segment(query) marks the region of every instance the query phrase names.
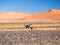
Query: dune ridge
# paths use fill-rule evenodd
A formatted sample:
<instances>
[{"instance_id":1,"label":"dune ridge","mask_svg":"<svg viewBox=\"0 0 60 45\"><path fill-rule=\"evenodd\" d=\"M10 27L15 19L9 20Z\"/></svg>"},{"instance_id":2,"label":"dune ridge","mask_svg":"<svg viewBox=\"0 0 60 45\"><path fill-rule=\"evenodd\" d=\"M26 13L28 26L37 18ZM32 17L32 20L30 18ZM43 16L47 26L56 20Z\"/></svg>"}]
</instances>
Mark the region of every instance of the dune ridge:
<instances>
[{"instance_id":1,"label":"dune ridge","mask_svg":"<svg viewBox=\"0 0 60 45\"><path fill-rule=\"evenodd\" d=\"M32 15L22 18L16 20L25 20L30 21L28 20L32 21L36 20L34 21L60 21L60 10L52 9L54 10L49 10L48 12L44 12L35 14L33 14Z\"/></svg>"},{"instance_id":2,"label":"dune ridge","mask_svg":"<svg viewBox=\"0 0 60 45\"><path fill-rule=\"evenodd\" d=\"M28 14L30 13L17 12L0 12L0 22L30 22L28 21L33 22L40 22L38 21L43 22L56 22L54 21L60 22L60 10L54 9L48 11L46 12L38 13Z\"/></svg>"}]
</instances>

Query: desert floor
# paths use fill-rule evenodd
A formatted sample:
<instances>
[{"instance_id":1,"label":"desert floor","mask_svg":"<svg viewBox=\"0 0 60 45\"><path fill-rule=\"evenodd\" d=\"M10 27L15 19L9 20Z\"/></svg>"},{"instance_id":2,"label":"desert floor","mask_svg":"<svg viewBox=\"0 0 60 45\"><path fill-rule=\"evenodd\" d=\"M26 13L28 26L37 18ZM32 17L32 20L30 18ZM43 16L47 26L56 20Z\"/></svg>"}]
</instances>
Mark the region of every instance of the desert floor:
<instances>
[{"instance_id":1,"label":"desert floor","mask_svg":"<svg viewBox=\"0 0 60 45\"><path fill-rule=\"evenodd\" d=\"M46 30L48 31L40 30L31 30L33 31L29 30L26 30L22 31L1 31L0 34L0 45L60 45L60 30L52 30L54 31Z\"/></svg>"}]
</instances>

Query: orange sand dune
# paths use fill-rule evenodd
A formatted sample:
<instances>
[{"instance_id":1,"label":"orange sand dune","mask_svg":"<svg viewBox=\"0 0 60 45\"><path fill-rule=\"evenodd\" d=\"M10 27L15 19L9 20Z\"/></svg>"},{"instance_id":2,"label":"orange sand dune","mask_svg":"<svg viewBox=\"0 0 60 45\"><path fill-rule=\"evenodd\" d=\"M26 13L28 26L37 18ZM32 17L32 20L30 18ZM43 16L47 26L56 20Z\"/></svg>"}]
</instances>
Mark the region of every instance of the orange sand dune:
<instances>
[{"instance_id":1,"label":"orange sand dune","mask_svg":"<svg viewBox=\"0 0 60 45\"><path fill-rule=\"evenodd\" d=\"M22 18L31 14L19 12L0 12L0 22L17 22L16 18L17 19Z\"/></svg>"},{"instance_id":2,"label":"orange sand dune","mask_svg":"<svg viewBox=\"0 0 60 45\"><path fill-rule=\"evenodd\" d=\"M34 21L60 21L60 10L52 9L54 10L50 10L47 12L45 12L33 14L23 18L18 19L16 20L21 20Z\"/></svg>"},{"instance_id":3,"label":"orange sand dune","mask_svg":"<svg viewBox=\"0 0 60 45\"><path fill-rule=\"evenodd\" d=\"M46 12L38 13L31 14L19 12L0 12L0 22L19 22L24 21L22 22L27 21L33 21L31 22L36 21L34 22L38 21L42 21L46 22L51 21L49 22L54 21L60 21L60 10L52 9L54 10L50 10Z\"/></svg>"}]
</instances>

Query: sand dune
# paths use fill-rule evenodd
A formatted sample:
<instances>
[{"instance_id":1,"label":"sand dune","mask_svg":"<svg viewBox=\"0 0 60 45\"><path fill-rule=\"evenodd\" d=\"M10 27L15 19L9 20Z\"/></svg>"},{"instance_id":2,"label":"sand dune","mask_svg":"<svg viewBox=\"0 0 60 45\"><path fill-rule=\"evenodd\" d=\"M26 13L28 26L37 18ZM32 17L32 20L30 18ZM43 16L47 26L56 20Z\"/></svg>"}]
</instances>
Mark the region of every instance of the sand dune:
<instances>
[{"instance_id":1,"label":"sand dune","mask_svg":"<svg viewBox=\"0 0 60 45\"><path fill-rule=\"evenodd\" d=\"M38 13L29 14L27 13L17 12L0 12L0 22L19 22L24 21L22 22L27 21L33 21L31 22L36 21L34 22L39 21L49 22L56 21L60 21L60 10L53 9L46 12Z\"/></svg>"},{"instance_id":2,"label":"sand dune","mask_svg":"<svg viewBox=\"0 0 60 45\"><path fill-rule=\"evenodd\" d=\"M54 10L50 10L47 12L45 12L33 14L29 16L23 18L17 19L20 20L25 20L30 21L28 20L32 21L36 20L34 21L60 21L60 10L52 9Z\"/></svg>"},{"instance_id":3,"label":"sand dune","mask_svg":"<svg viewBox=\"0 0 60 45\"><path fill-rule=\"evenodd\" d=\"M31 15L27 13L17 12L0 12L0 22L17 22L17 20L16 19L25 17L26 16Z\"/></svg>"}]
</instances>

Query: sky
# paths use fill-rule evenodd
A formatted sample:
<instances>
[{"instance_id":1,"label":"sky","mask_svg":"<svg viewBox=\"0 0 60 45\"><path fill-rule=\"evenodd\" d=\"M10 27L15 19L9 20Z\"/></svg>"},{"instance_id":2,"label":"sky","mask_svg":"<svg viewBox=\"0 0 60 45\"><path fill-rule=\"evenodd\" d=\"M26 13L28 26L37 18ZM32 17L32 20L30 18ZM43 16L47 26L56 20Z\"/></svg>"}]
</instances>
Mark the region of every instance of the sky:
<instances>
[{"instance_id":1,"label":"sky","mask_svg":"<svg viewBox=\"0 0 60 45\"><path fill-rule=\"evenodd\" d=\"M47 11L51 9L56 9L60 10L60 0L0 0L0 12L23 12L32 13L39 12L43 12Z\"/></svg>"}]
</instances>

